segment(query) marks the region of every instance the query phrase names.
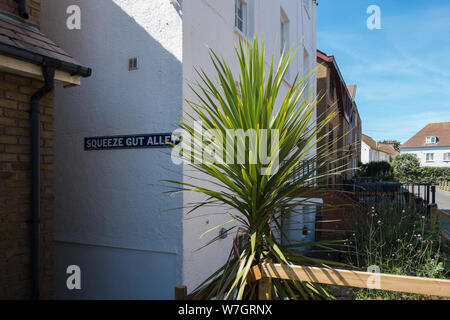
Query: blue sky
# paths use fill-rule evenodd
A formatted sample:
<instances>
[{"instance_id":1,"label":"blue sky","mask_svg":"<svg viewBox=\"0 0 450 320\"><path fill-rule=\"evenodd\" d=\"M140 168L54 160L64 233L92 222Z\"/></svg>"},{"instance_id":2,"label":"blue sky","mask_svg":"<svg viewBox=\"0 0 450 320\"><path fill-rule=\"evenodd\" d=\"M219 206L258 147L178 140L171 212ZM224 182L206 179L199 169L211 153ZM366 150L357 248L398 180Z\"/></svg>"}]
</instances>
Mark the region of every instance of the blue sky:
<instances>
[{"instance_id":1,"label":"blue sky","mask_svg":"<svg viewBox=\"0 0 450 320\"><path fill-rule=\"evenodd\" d=\"M317 48L330 55L334 55L347 84L358 84L356 100L363 124L363 132L376 140L393 139L404 142L428 123L450 121L450 2L439 0L319 0L318 12L318 21ZM369 16L366 12L369 5L378 5L381 10L381 30L369 30L366 25L366 21Z\"/></svg>"}]
</instances>

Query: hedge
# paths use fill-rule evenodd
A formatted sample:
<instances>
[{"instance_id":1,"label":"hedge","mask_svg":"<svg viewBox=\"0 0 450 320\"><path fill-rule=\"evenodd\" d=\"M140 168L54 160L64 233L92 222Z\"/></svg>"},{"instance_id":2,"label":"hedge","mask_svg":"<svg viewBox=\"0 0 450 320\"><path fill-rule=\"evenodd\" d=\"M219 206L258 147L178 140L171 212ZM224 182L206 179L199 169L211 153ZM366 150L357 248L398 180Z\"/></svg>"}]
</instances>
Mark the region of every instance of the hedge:
<instances>
[{"instance_id":1,"label":"hedge","mask_svg":"<svg viewBox=\"0 0 450 320\"><path fill-rule=\"evenodd\" d=\"M403 183L416 183L433 184L438 185L440 181L450 181L450 167L421 167L419 168L412 168L408 173L400 175L396 174L396 179Z\"/></svg>"}]
</instances>

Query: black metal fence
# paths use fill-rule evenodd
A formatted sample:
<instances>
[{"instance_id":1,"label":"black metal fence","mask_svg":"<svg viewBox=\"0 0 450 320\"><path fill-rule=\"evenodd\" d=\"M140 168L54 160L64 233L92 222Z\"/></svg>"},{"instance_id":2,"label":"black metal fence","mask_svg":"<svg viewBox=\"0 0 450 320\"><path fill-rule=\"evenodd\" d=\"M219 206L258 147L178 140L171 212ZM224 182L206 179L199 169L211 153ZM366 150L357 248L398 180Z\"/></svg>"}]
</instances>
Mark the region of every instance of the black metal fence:
<instances>
[{"instance_id":1,"label":"black metal fence","mask_svg":"<svg viewBox=\"0 0 450 320\"><path fill-rule=\"evenodd\" d=\"M428 184L405 184L394 182L375 182L368 179L359 179L355 180L348 180L344 182L344 190L351 193L355 199L362 203L368 203L378 202L387 199L404 204L414 201L418 207L422 208L424 212L429 213L429 209L430 205L435 203L435 197L436 187Z\"/></svg>"}]
</instances>

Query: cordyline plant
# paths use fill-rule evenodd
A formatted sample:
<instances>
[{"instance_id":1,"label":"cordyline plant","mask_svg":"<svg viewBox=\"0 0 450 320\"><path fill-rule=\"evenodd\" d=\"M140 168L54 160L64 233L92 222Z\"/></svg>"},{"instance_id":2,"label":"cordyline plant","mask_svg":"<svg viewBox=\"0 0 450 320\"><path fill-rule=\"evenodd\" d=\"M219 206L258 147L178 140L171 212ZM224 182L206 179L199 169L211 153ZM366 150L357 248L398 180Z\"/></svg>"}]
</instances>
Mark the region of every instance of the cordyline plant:
<instances>
[{"instance_id":1,"label":"cordyline plant","mask_svg":"<svg viewBox=\"0 0 450 320\"><path fill-rule=\"evenodd\" d=\"M316 97L307 90L312 73L305 75L296 74L284 96L280 98L280 90L287 70L295 54L287 51L275 67L273 54L270 65L266 65L264 47L255 39L251 45L240 44L234 48L241 68L239 76L232 73L227 63L211 49L209 53L216 72L214 80L202 70L197 70L200 81L190 85L198 101L187 101L191 109L181 121L180 128L191 137L191 147L186 150L185 142L173 146L178 154L198 172L187 182L166 180L174 187L168 192L196 192L206 196L205 201L194 204L188 214L194 213L198 208L215 206L223 207L232 220L209 231L227 226L225 233L235 235L228 261L189 295L195 299L257 299L258 283L247 281L252 267L264 261L287 264L307 264L325 262L302 255L302 247L313 246L327 248L327 243L304 243L287 239L286 231L295 229L295 223L283 217L294 214L307 215L305 211L296 208L316 205L306 185L313 186L318 177L316 164L321 165L327 156L322 152L310 152L318 142L317 133L334 117L333 113L317 124L315 119ZM282 299L332 298L320 285L306 282L272 279L272 297ZM256 133L246 141L245 135L237 135L237 147L233 146L232 158L228 158L226 147L218 141L234 142L234 137L230 140L230 132L245 131L254 129ZM267 148L267 154L277 153L278 157L272 157L269 163L261 163L255 155L260 154L261 148ZM205 149L205 141L194 124L200 119L204 131L214 132L208 139ZM273 141L274 132L278 132L278 147ZM204 154L208 148L214 150L214 156ZM219 236L211 240L207 245L219 240ZM268 130L265 136L259 132L264 129ZM245 162L238 157L246 154Z\"/></svg>"}]
</instances>

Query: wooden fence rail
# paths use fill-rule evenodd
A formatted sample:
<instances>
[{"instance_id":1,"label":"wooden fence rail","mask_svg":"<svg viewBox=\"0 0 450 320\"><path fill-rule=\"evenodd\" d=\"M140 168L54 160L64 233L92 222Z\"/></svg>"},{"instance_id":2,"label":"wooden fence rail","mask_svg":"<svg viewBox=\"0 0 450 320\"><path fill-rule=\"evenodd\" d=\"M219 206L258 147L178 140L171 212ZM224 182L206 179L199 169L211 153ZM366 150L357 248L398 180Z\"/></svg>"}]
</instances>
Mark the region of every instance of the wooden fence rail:
<instances>
[{"instance_id":1,"label":"wooden fence rail","mask_svg":"<svg viewBox=\"0 0 450 320\"><path fill-rule=\"evenodd\" d=\"M309 282L352 287L402 292L434 296L450 297L450 280L407 276L402 276L389 274L375 273L315 267L286 265L269 263L264 263L260 265L253 267L248 281L259 281L258 292L258 296L259 300L271 300L272 287L271 282L273 278L291 280L305 281ZM187 299L186 290L186 286L180 286L175 288L175 298L179 300Z\"/></svg>"},{"instance_id":2,"label":"wooden fence rail","mask_svg":"<svg viewBox=\"0 0 450 320\"><path fill-rule=\"evenodd\" d=\"M264 263L263 265L253 267L252 278L263 282L259 292L259 300L265 300L270 299L270 293L263 288L269 288L267 280L273 278L304 281L318 283L363 288L376 289L436 296L450 297L450 280L396 275L345 270L323 268L303 266L292 266L268 263ZM379 287L373 287L371 286L379 283Z\"/></svg>"}]
</instances>

